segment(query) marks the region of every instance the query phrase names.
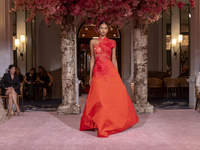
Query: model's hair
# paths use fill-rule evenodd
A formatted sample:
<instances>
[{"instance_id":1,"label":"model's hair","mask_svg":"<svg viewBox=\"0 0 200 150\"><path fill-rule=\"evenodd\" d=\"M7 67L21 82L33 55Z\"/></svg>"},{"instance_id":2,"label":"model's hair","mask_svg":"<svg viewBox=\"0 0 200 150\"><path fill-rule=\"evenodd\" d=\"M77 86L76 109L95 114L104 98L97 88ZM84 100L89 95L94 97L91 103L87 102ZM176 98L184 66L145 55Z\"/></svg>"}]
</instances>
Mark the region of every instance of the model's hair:
<instances>
[{"instance_id":1,"label":"model's hair","mask_svg":"<svg viewBox=\"0 0 200 150\"><path fill-rule=\"evenodd\" d=\"M106 24L108 27L108 23L105 21L101 21L98 26L99 29L101 25L102 24Z\"/></svg>"},{"instance_id":2,"label":"model's hair","mask_svg":"<svg viewBox=\"0 0 200 150\"><path fill-rule=\"evenodd\" d=\"M40 66L37 68L42 70L43 71L39 72L39 76L41 77L46 76L48 76L47 72L44 68L43 66Z\"/></svg>"}]
</instances>

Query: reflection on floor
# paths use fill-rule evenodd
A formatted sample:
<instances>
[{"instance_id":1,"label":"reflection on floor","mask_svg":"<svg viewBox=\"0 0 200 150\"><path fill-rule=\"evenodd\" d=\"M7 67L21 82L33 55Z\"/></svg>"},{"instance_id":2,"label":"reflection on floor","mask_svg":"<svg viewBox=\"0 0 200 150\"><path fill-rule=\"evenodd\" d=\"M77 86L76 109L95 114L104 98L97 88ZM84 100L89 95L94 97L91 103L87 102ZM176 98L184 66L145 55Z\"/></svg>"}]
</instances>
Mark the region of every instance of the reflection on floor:
<instances>
[{"instance_id":1,"label":"reflection on floor","mask_svg":"<svg viewBox=\"0 0 200 150\"><path fill-rule=\"evenodd\" d=\"M26 112L37 111L41 111L52 112L57 111L58 106L63 103L61 98L47 98L45 102L44 102L41 100L36 100L32 102L28 101L29 100L24 99L24 111ZM81 94L83 95L79 97L79 101L81 105L81 110L85 109L84 108L87 97L88 94ZM20 106L21 108L21 103Z\"/></svg>"},{"instance_id":2,"label":"reflection on floor","mask_svg":"<svg viewBox=\"0 0 200 150\"><path fill-rule=\"evenodd\" d=\"M27 112L34 111L57 111L58 106L61 104L62 104L62 99L60 98L54 98L50 99L46 99L46 101L44 102L41 100L36 100L32 102L29 101L25 99L24 102L24 111L29 111Z\"/></svg>"},{"instance_id":3,"label":"reflection on floor","mask_svg":"<svg viewBox=\"0 0 200 150\"><path fill-rule=\"evenodd\" d=\"M189 99L190 98L185 98L181 99L177 98L168 98L170 99L164 98L156 98L156 97L154 98L150 97L152 98L148 98L148 102L154 106L156 110L157 109L191 109L188 107Z\"/></svg>"},{"instance_id":4,"label":"reflection on floor","mask_svg":"<svg viewBox=\"0 0 200 150\"><path fill-rule=\"evenodd\" d=\"M148 102L154 106L156 110L157 109L190 109L188 106L189 98L180 99L176 98L168 98L170 99L164 98L154 98L150 97L152 98L148 98ZM28 112L31 111L57 111L58 106L63 103L61 98L53 98L51 99L46 99L46 101L44 102L41 100L37 100L33 102L27 101L25 98L24 103L24 110ZM81 94L83 95L79 97L82 108L82 110L83 110L85 103L83 103L87 98L87 94Z\"/></svg>"}]
</instances>

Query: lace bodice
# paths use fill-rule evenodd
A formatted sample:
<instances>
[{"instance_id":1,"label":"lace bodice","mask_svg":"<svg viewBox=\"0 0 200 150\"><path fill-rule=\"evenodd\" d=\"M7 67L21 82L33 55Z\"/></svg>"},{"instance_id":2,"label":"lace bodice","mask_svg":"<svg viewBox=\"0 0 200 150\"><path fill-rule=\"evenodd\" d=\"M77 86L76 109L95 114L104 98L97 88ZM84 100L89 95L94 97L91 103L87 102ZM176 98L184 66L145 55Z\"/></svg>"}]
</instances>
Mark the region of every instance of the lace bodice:
<instances>
[{"instance_id":1,"label":"lace bodice","mask_svg":"<svg viewBox=\"0 0 200 150\"><path fill-rule=\"evenodd\" d=\"M112 49L112 48L116 46L115 41L107 38L106 36L104 39L98 38L99 43L94 45L95 57L96 61L101 60L105 60L105 59L109 60L111 59Z\"/></svg>"},{"instance_id":2,"label":"lace bodice","mask_svg":"<svg viewBox=\"0 0 200 150\"><path fill-rule=\"evenodd\" d=\"M98 78L101 78L105 76L105 75L112 76L112 72L109 70L114 67L114 66L111 61L112 50L116 45L115 41L107 38L106 36L104 39L98 38L98 44L94 44L95 60L95 65L93 69L93 75ZM106 76L104 79L106 80Z\"/></svg>"}]
</instances>

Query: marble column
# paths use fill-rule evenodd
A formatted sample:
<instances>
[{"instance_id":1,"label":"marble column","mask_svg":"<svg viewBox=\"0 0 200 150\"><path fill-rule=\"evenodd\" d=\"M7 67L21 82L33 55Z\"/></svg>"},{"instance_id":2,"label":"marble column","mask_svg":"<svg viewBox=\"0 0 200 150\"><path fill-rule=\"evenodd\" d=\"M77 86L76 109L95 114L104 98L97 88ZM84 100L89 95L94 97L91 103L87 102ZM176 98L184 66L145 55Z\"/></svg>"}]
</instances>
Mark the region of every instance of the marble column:
<instances>
[{"instance_id":1,"label":"marble column","mask_svg":"<svg viewBox=\"0 0 200 150\"><path fill-rule=\"evenodd\" d=\"M3 106L3 102L0 96L0 124L5 122L7 119L6 113L7 114L4 109Z\"/></svg>"},{"instance_id":2,"label":"marble column","mask_svg":"<svg viewBox=\"0 0 200 150\"><path fill-rule=\"evenodd\" d=\"M146 22L140 22L139 18L134 20L133 29L133 42L134 62L134 83L135 101L134 106L136 111L138 114L143 113L147 113L152 114L153 112L154 107L147 102L148 86L147 88L148 74L147 58L147 54L148 34L147 36L148 28L148 23Z\"/></svg>"},{"instance_id":3,"label":"marble column","mask_svg":"<svg viewBox=\"0 0 200 150\"><path fill-rule=\"evenodd\" d=\"M81 108L79 104L78 103L78 98L79 94L77 93L78 91L79 81L76 77L76 73L75 69L76 65L76 35L75 26L73 23L75 18L69 15L67 17L63 19L63 23L61 26L61 45L62 73L62 103L58 108L57 114L59 115L74 114L80 114L81 112Z\"/></svg>"},{"instance_id":4,"label":"marble column","mask_svg":"<svg viewBox=\"0 0 200 150\"><path fill-rule=\"evenodd\" d=\"M190 71L190 76L188 80L189 84L189 107L191 108L195 108L196 101L195 92L195 80L197 72L199 72L200 70L200 26L199 28L200 20L200 3L199 1L195 1L196 5L195 4L195 9L191 9L190 29L190 61L189 65Z\"/></svg>"}]
</instances>

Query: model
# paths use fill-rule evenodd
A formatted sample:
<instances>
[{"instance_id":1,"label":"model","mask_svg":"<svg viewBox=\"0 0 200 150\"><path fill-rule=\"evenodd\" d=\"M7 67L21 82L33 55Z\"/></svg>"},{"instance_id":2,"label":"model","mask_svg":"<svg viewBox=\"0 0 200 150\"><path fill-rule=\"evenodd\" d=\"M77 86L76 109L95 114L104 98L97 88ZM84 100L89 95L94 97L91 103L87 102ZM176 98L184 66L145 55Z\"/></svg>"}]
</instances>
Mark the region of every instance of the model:
<instances>
[{"instance_id":1,"label":"model","mask_svg":"<svg viewBox=\"0 0 200 150\"><path fill-rule=\"evenodd\" d=\"M105 22L100 22L98 30L100 34L99 38L90 40L90 45L91 56L90 67L90 80L89 82L91 85L84 111L81 120L80 126L80 130L94 130L98 133L97 136L100 137L107 137L111 134L117 133L127 129L137 123L139 120L131 100L123 83L118 72L117 62L116 57L116 45L115 41L107 38L106 35L108 31L108 24Z\"/></svg>"}]
</instances>

